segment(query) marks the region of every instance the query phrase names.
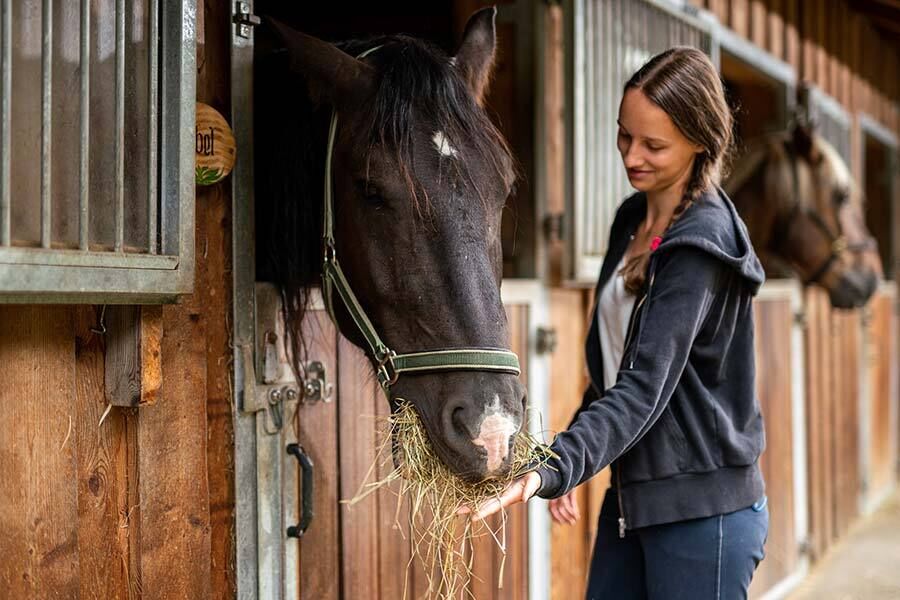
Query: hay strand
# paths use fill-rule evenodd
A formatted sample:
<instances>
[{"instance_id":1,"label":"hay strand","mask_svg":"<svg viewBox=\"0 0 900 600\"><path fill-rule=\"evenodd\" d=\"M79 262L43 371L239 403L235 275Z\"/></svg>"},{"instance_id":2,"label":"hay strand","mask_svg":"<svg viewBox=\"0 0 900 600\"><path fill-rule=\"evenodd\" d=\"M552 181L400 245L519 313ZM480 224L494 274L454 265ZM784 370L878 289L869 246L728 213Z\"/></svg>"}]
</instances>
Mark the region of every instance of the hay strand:
<instances>
[{"instance_id":1,"label":"hay strand","mask_svg":"<svg viewBox=\"0 0 900 600\"><path fill-rule=\"evenodd\" d=\"M507 546L506 530L507 518L505 510L501 512L500 525L495 529L485 520L473 522L465 515L457 515L457 510L464 506L475 507L489 499L498 497L512 480L544 464L554 455L548 446L538 441L524 429L515 438L512 450L512 465L508 477L470 484L457 477L436 455L412 402L400 399L397 410L379 424L379 441L375 459L354 497L340 502L352 506L384 487L397 494L397 510L394 521L399 527L401 507L405 500L411 540L411 557L407 566L406 581L414 560L419 559L427 578L426 597L443 599L472 598L467 586L473 578L475 538L490 535L502 554L498 576L498 587L502 586ZM370 481L379 468L392 465L390 472L380 480ZM396 462L392 454L392 447L397 453ZM405 584L404 599L408 596ZM390 487L396 481L398 486Z\"/></svg>"}]
</instances>

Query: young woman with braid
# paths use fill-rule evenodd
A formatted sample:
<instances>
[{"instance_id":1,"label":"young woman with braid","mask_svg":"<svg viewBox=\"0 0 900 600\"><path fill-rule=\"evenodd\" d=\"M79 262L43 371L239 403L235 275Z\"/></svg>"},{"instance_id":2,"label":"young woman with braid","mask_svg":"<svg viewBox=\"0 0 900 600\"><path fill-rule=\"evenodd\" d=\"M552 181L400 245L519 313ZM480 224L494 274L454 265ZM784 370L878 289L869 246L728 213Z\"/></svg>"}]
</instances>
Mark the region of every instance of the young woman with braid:
<instances>
[{"instance_id":1,"label":"young woman with braid","mask_svg":"<svg viewBox=\"0 0 900 600\"><path fill-rule=\"evenodd\" d=\"M732 119L717 72L706 56L694 48L676 47L654 57L627 82L619 109L617 145L632 186L639 191L625 200L617 211L596 290L597 300L585 349L591 382L568 429L558 434L551 447L559 457L515 480L500 497L475 508L472 518L482 518L514 502L525 502L534 495L551 499L550 512L556 522L573 523L580 515L570 490L611 464L613 480L602 505L587 591L588 599L745 599L754 570L763 557L768 528L765 488L758 461L766 441L755 386L752 300L765 278L742 221L718 184L732 140Z\"/></svg>"}]
</instances>

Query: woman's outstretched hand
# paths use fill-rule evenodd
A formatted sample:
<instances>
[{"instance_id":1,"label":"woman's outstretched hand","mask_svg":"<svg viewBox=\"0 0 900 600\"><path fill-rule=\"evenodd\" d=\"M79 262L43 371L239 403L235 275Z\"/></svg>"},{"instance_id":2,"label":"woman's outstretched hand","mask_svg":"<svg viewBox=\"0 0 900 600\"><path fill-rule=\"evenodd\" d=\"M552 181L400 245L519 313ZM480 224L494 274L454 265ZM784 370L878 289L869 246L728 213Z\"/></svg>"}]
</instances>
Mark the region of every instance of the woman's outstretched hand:
<instances>
[{"instance_id":1,"label":"woman's outstretched hand","mask_svg":"<svg viewBox=\"0 0 900 600\"><path fill-rule=\"evenodd\" d=\"M551 499L549 502L549 511L554 522L558 524L567 524L574 525L576 521L580 518L580 513L575 492L574 490L558 498Z\"/></svg>"},{"instance_id":2,"label":"woman's outstretched hand","mask_svg":"<svg viewBox=\"0 0 900 600\"><path fill-rule=\"evenodd\" d=\"M499 497L489 499L474 509L474 513L471 518L473 521L483 519L512 504L526 502L539 490L541 483L540 475L536 471L531 471L511 482ZM472 507L464 506L457 511L457 515L472 513Z\"/></svg>"}]
</instances>

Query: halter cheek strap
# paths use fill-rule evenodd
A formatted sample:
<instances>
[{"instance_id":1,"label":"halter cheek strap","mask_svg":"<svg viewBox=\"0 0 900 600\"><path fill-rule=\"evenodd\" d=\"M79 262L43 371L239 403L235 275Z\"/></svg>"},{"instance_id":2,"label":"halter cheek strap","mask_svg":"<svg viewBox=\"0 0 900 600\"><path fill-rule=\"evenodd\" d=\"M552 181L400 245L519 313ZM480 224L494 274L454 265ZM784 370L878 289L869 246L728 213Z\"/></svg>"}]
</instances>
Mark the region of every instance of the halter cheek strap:
<instances>
[{"instance_id":1,"label":"halter cheek strap","mask_svg":"<svg viewBox=\"0 0 900 600\"><path fill-rule=\"evenodd\" d=\"M332 159L339 115L333 109L329 129L325 165L323 243L324 257L322 273L323 283L323 297L330 319L338 326L334 310L335 291L363 337L377 363L376 374L379 382L386 394L402 373L414 373L444 371L463 371L468 370L507 373L517 376L521 373L517 354L505 349L473 347L453 348L403 353L397 353L384 343L356 297L338 261L334 235ZM363 58L381 47L376 46L358 55L357 59Z\"/></svg>"}]
</instances>

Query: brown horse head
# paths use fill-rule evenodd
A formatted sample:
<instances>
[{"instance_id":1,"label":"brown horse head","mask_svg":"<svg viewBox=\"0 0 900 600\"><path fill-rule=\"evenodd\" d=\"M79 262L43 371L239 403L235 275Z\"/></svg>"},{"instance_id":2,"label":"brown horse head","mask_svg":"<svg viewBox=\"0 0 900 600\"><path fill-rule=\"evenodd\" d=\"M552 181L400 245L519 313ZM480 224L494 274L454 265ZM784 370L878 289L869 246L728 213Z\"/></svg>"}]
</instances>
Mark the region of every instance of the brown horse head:
<instances>
[{"instance_id":1,"label":"brown horse head","mask_svg":"<svg viewBox=\"0 0 900 600\"><path fill-rule=\"evenodd\" d=\"M332 45L272 21L276 51L256 61L256 181L259 254L265 257L260 274L282 286L288 323L297 342L310 287L318 283L322 261L322 213L327 131L332 109L339 114L332 165L334 191L336 251L354 293L384 342L399 353L463 347L508 348L508 322L501 300L501 212L515 180L515 164L507 145L482 108L495 52L495 9L486 9L472 15L457 53L453 57L425 42L399 35ZM390 389L392 407L402 398L414 403L439 457L460 476L472 482L508 472L512 442L525 420L525 392L516 375L478 371L403 374ZM367 345L342 302L335 302L335 317L342 335L368 352ZM302 344L294 344L295 356L302 355ZM360 53L378 47L363 58Z\"/></svg>"},{"instance_id":2,"label":"brown horse head","mask_svg":"<svg viewBox=\"0 0 900 600\"><path fill-rule=\"evenodd\" d=\"M754 144L739 160L725 187L748 226L753 242L769 276L783 276L794 273L807 284L820 286L828 291L832 305L838 308L852 308L864 305L874 292L883 271L876 244L865 224L862 195L840 155L829 143L807 126L795 125L789 133L773 134Z\"/></svg>"}]
</instances>

